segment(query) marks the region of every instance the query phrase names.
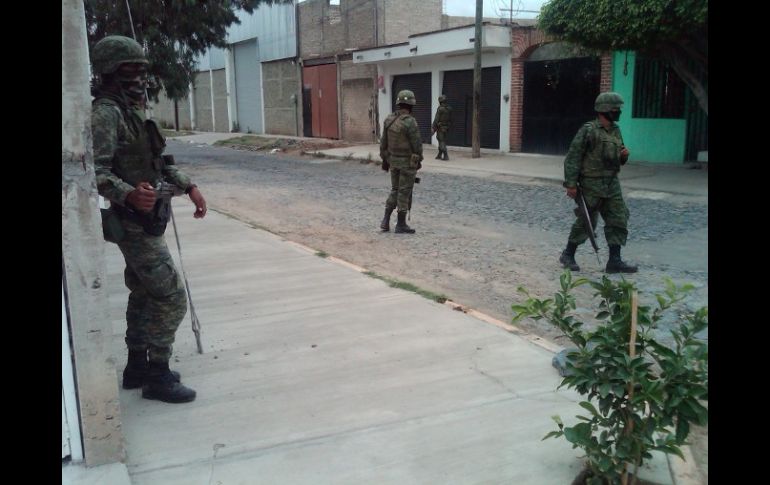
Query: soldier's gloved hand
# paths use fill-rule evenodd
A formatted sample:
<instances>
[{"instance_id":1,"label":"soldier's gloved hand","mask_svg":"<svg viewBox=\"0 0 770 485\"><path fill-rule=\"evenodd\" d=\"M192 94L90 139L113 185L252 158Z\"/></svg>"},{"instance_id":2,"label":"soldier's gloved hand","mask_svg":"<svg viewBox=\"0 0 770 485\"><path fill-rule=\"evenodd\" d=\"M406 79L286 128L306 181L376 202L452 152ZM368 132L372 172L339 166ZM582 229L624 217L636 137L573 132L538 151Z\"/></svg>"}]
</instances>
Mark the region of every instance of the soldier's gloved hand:
<instances>
[{"instance_id":1,"label":"soldier's gloved hand","mask_svg":"<svg viewBox=\"0 0 770 485\"><path fill-rule=\"evenodd\" d=\"M389 171L390 165L388 161L383 159L381 167L383 171Z\"/></svg>"},{"instance_id":2,"label":"soldier's gloved hand","mask_svg":"<svg viewBox=\"0 0 770 485\"><path fill-rule=\"evenodd\" d=\"M142 212L149 213L155 205L156 195L154 188L147 182L140 182L133 191L130 192L126 198L126 202L136 209Z\"/></svg>"},{"instance_id":3,"label":"soldier's gloved hand","mask_svg":"<svg viewBox=\"0 0 770 485\"><path fill-rule=\"evenodd\" d=\"M575 199L577 195L577 188L575 187L568 187L566 190L566 195L572 199Z\"/></svg>"}]
</instances>

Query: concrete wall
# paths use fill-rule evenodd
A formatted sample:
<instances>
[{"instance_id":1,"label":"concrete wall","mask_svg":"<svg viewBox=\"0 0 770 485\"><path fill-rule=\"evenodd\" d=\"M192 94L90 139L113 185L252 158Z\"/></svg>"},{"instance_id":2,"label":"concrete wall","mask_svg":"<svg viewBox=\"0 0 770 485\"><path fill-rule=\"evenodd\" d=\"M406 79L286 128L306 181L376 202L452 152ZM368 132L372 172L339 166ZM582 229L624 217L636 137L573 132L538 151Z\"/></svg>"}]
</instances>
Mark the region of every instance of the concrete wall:
<instances>
[{"instance_id":1,"label":"concrete wall","mask_svg":"<svg viewBox=\"0 0 770 485\"><path fill-rule=\"evenodd\" d=\"M196 130L203 131L213 131L211 91L211 84L209 71L203 71L194 74L194 102L196 126Z\"/></svg>"},{"instance_id":2,"label":"concrete wall","mask_svg":"<svg viewBox=\"0 0 770 485\"><path fill-rule=\"evenodd\" d=\"M635 52L628 52L628 67L627 74L623 74L626 52L615 52L613 60L613 79L612 90L618 92L623 98L625 103L619 124L623 135L624 141L630 152L630 161L638 161L668 163L679 163L684 161L686 142L686 119L633 118L633 84L635 69Z\"/></svg>"},{"instance_id":3,"label":"concrete wall","mask_svg":"<svg viewBox=\"0 0 770 485\"><path fill-rule=\"evenodd\" d=\"M376 76L376 67L367 65L357 65L350 61L342 61L340 70L342 79L341 100L342 133L341 138L350 141L360 141L375 142L376 118L375 108L376 104L375 84Z\"/></svg>"},{"instance_id":4,"label":"concrete wall","mask_svg":"<svg viewBox=\"0 0 770 485\"><path fill-rule=\"evenodd\" d=\"M265 123L265 134L300 135L298 125L300 117L297 107L298 103L298 69L297 62L291 59L262 63Z\"/></svg>"},{"instance_id":5,"label":"concrete wall","mask_svg":"<svg viewBox=\"0 0 770 485\"><path fill-rule=\"evenodd\" d=\"M380 32L380 41L377 45L384 45L408 41L408 35L426 32L442 30L442 0L380 0L378 14L378 28Z\"/></svg>"},{"instance_id":6,"label":"concrete wall","mask_svg":"<svg viewBox=\"0 0 770 485\"><path fill-rule=\"evenodd\" d=\"M227 95L226 76L225 68L212 71L213 79L213 86L215 122L214 131L219 132L229 132L229 124L227 103L228 103Z\"/></svg>"},{"instance_id":7,"label":"concrete wall","mask_svg":"<svg viewBox=\"0 0 770 485\"><path fill-rule=\"evenodd\" d=\"M91 467L125 460L117 377L113 352L113 334L112 321L105 317L109 312L103 235L95 176L91 127L91 97L89 87L88 45L86 31L84 5L81 0L62 0L62 240L62 282L74 357L80 425L82 430L83 454L87 466ZM68 426L79 426L74 415ZM73 377L62 375L63 392L65 382ZM63 337L66 329L63 322ZM71 359L69 354L62 359Z\"/></svg>"},{"instance_id":8,"label":"concrete wall","mask_svg":"<svg viewBox=\"0 0 770 485\"><path fill-rule=\"evenodd\" d=\"M153 118L163 127L173 129L174 125L174 105L173 101L166 97L164 92L160 91L158 103L152 103L152 108ZM190 104L188 97L178 102L178 106L180 130L191 130Z\"/></svg>"}]
</instances>

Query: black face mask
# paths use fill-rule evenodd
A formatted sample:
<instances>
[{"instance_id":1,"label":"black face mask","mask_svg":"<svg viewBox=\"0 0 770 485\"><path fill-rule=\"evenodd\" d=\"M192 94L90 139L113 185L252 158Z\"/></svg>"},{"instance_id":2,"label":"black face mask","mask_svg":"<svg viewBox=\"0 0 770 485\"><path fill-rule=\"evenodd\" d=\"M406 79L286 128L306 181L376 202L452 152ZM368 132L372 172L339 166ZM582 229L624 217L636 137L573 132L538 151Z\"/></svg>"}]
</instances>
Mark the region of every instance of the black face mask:
<instances>
[{"instance_id":1,"label":"black face mask","mask_svg":"<svg viewBox=\"0 0 770 485\"><path fill-rule=\"evenodd\" d=\"M118 71L115 77L125 95L135 102L144 102L145 92L147 85L146 71L142 70L134 73L122 73Z\"/></svg>"},{"instance_id":2,"label":"black face mask","mask_svg":"<svg viewBox=\"0 0 770 485\"><path fill-rule=\"evenodd\" d=\"M604 114L608 120L615 122L619 121L620 116L621 114L621 110L614 110Z\"/></svg>"}]
</instances>

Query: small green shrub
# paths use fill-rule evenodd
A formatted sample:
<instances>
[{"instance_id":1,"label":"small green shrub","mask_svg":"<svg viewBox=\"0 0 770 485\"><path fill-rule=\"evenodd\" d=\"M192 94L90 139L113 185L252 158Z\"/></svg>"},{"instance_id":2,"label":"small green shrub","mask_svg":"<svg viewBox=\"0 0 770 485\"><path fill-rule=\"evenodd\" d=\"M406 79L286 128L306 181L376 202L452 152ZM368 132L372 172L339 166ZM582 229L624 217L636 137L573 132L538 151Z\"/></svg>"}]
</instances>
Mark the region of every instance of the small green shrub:
<instances>
[{"instance_id":1,"label":"small green shrub","mask_svg":"<svg viewBox=\"0 0 770 485\"><path fill-rule=\"evenodd\" d=\"M598 282L582 278L574 279L568 269L560 277L561 290L550 299L541 300L530 296L521 286L518 290L528 297L525 303L512 305L515 323L525 317L546 320L560 329L578 349L568 354L567 369L570 375L564 378L559 387L573 388L587 399L578 404L588 412L588 416L578 415L579 423L573 426L565 426L559 416L553 416L559 430L547 433L543 439L562 436L586 454L588 469L586 484L627 483L630 465L634 465L633 481L639 467L655 450L683 457L680 447L686 443L691 423L706 425L708 420L708 410L704 405L708 400L708 343L696 336L708 327L708 310L705 306L692 313L683 314L670 331L673 341L673 347L655 340L653 331L664 314L684 299L692 285L677 286L670 280L666 280L666 289L655 297L657 308L639 304L637 311L637 331L632 356L630 350L632 312L637 292L633 284L624 280L614 282L605 276ZM602 322L595 330L583 330L584 324L570 313L577 307L571 290L583 284L590 284L599 300L596 319Z\"/></svg>"}]
</instances>

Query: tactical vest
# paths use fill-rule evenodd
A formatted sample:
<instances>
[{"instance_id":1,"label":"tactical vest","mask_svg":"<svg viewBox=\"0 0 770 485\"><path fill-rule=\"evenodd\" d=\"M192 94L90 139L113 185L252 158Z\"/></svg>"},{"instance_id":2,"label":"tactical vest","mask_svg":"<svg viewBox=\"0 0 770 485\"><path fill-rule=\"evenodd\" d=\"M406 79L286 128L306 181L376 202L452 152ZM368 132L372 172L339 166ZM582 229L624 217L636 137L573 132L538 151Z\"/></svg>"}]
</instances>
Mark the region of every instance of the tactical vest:
<instances>
[{"instance_id":1,"label":"tactical vest","mask_svg":"<svg viewBox=\"0 0 770 485\"><path fill-rule=\"evenodd\" d=\"M120 112L125 128L124 136L119 138L116 151L112 163L112 169L113 173L131 185L136 186L142 181L146 181L155 186L160 180L164 162L161 156L166 143L154 121L145 119L141 110L132 108L122 108L118 102L109 98L102 97L95 100L94 105L105 105Z\"/></svg>"},{"instance_id":2,"label":"tactical vest","mask_svg":"<svg viewBox=\"0 0 770 485\"><path fill-rule=\"evenodd\" d=\"M443 105L438 108L437 113L437 125L440 127L448 127L451 121L451 108Z\"/></svg>"},{"instance_id":3,"label":"tactical vest","mask_svg":"<svg viewBox=\"0 0 770 485\"><path fill-rule=\"evenodd\" d=\"M621 158L620 153L624 144L622 138L620 130L615 124L608 130L603 129L600 123L594 120L585 124L584 128L588 130L586 134L586 139L581 171L582 177L599 177L614 176L620 170L621 162Z\"/></svg>"},{"instance_id":4,"label":"tactical vest","mask_svg":"<svg viewBox=\"0 0 770 485\"><path fill-rule=\"evenodd\" d=\"M387 130L387 148L391 159L391 163L396 159L408 159L412 153L412 148L407 133L407 128L409 123L415 123L414 118L408 114L394 114L389 116L385 123L386 127L390 122L390 125ZM394 122L392 116L397 116Z\"/></svg>"}]
</instances>

